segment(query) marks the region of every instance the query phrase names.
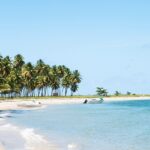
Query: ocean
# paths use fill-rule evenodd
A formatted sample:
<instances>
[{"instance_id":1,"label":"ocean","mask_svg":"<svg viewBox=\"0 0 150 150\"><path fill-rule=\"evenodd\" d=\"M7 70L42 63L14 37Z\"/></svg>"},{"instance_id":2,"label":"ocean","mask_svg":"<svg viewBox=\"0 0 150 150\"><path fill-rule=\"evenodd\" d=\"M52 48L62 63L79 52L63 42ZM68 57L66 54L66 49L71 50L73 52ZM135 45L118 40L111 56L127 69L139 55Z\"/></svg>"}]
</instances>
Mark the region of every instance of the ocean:
<instances>
[{"instance_id":1,"label":"ocean","mask_svg":"<svg viewBox=\"0 0 150 150\"><path fill-rule=\"evenodd\" d=\"M33 128L36 132L40 133L59 146L61 150L150 150L150 100L131 100L127 101L104 102L103 104L71 104L49 105L47 108L38 110L18 111L11 111L11 117L7 119L10 122L21 127L28 128Z\"/></svg>"}]
</instances>

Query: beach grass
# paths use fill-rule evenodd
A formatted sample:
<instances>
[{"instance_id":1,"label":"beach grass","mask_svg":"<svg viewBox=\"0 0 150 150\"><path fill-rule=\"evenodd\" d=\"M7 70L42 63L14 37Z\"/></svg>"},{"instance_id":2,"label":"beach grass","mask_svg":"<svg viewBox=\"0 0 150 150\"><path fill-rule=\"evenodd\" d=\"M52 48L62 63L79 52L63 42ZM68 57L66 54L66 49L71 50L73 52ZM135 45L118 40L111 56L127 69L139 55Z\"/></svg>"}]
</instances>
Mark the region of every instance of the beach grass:
<instances>
[{"instance_id":1,"label":"beach grass","mask_svg":"<svg viewBox=\"0 0 150 150\"><path fill-rule=\"evenodd\" d=\"M75 95L73 96L41 96L37 97L39 96L31 97L17 97L11 98L5 97L7 98L3 97L0 97L0 100L9 100L7 99L14 100L12 99L17 100L32 100L32 99L36 100L40 99L40 100L44 99L42 100L55 99L75 99L75 98L79 99L94 98L98 98L102 96L94 95ZM110 95L103 97L106 98L128 98L132 97L130 98L143 97L150 97L150 94L146 94L144 95L140 94L132 95L127 95L124 94L120 95L117 96L115 95Z\"/></svg>"},{"instance_id":2,"label":"beach grass","mask_svg":"<svg viewBox=\"0 0 150 150\"><path fill-rule=\"evenodd\" d=\"M11 98L5 97L7 98L1 97L0 100L10 99L14 100L13 99L17 100L15 99L21 99L19 100L24 99L30 99L28 100L35 99L45 99L43 100L50 99L65 99L78 98L97 98L100 96L95 96L89 95L91 96L87 95L89 96L84 95L86 96L76 95L78 96L42 96L36 97L38 96L32 97L17 97Z\"/></svg>"}]
</instances>

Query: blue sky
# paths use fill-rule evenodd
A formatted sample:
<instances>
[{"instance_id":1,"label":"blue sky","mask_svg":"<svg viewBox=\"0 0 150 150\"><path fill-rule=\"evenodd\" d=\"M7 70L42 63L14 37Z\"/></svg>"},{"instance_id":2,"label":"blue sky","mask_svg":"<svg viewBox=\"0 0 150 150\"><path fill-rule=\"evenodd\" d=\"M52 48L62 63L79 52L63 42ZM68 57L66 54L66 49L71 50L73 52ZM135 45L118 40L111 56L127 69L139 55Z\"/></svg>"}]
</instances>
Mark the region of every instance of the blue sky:
<instances>
[{"instance_id":1,"label":"blue sky","mask_svg":"<svg viewBox=\"0 0 150 150\"><path fill-rule=\"evenodd\" d=\"M97 86L104 87L111 93L117 90L123 92L130 91L134 93L150 93L150 58L149 60L150 52L150 18L149 20L150 12L150 1L146 0L132 0L132 2L129 0L124 1L118 0L78 0L74 1L66 0L23 0L21 1L15 0L0 1L0 53L5 56L6 55L14 56L18 53L23 54L27 61L35 63L37 59L42 58L47 63L51 65L58 64L64 64L72 69L72 70L77 69L81 72L83 80L78 94L94 94Z\"/></svg>"}]
</instances>

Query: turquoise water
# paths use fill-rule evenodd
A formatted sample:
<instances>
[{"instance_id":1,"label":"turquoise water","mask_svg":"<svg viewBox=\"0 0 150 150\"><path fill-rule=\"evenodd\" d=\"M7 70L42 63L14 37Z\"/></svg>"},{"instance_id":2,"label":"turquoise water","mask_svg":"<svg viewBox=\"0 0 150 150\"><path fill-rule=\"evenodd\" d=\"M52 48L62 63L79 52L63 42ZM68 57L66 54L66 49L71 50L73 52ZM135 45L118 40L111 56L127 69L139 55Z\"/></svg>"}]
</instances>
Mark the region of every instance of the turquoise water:
<instances>
[{"instance_id":1,"label":"turquoise water","mask_svg":"<svg viewBox=\"0 0 150 150\"><path fill-rule=\"evenodd\" d=\"M74 149L79 150L150 150L150 100L136 101L111 102L100 104L89 104L85 105L81 104L67 105L51 105L45 109L33 111L13 111L13 117L9 119L12 122L28 128L34 128L38 131L42 133L61 147L61 150L67 150L73 148L72 145L75 145Z\"/></svg>"}]
</instances>

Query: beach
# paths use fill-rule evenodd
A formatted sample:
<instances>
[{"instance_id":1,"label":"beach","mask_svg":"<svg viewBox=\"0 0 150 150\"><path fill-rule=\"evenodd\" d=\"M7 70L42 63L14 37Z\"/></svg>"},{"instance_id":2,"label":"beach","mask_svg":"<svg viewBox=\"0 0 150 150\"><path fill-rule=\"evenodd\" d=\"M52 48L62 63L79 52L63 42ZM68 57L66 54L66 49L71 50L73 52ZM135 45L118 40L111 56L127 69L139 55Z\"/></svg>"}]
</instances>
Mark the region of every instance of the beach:
<instances>
[{"instance_id":1,"label":"beach","mask_svg":"<svg viewBox=\"0 0 150 150\"><path fill-rule=\"evenodd\" d=\"M38 99L14 99L12 100L8 99L4 100L0 100L0 110L19 110L26 109L24 110L33 109L40 109L44 108L49 105L54 104L79 104L83 103L85 99L89 100L93 99L97 99L97 100L100 98L53 98L47 99L49 98L45 99L40 98ZM109 97L103 98L104 100L104 102L118 101L133 100L150 100L150 97L142 96L140 97ZM32 105L37 104L39 103L43 104L36 107L27 107L26 105L30 104Z\"/></svg>"},{"instance_id":2,"label":"beach","mask_svg":"<svg viewBox=\"0 0 150 150\"><path fill-rule=\"evenodd\" d=\"M46 138L41 135L36 133L33 129L26 129L18 127L7 122L5 119L6 118L12 114L5 113L1 116L0 123L0 150L48 150L55 150L60 149L54 143L50 143ZM23 99L19 100L20 99L12 100L4 100L0 102L0 110L18 110L43 109L45 108L49 105L64 104L81 104L84 102L85 98L74 98L70 99L66 98L50 98L52 99L48 99L44 100L43 99L33 100L35 99L27 100ZM106 102L115 101L136 100L149 100L150 98L150 97L120 97L116 98L111 97L113 98L104 98L105 103ZM87 100L91 100L89 99L87 98Z\"/></svg>"},{"instance_id":3,"label":"beach","mask_svg":"<svg viewBox=\"0 0 150 150\"><path fill-rule=\"evenodd\" d=\"M22 129L6 122L5 119L0 119L0 150L44 150L56 150L58 149L57 146L51 143L45 139L41 135L37 134L32 130L34 129ZM46 100L40 99L36 100L32 99L33 100L19 99L13 100L1 100L0 103L0 109L1 111L12 110L31 110L42 109L51 104L72 104L83 103L81 102L85 99L75 99L71 100L65 99L54 99ZM3 118L7 117L11 115L6 113L1 116ZM39 103L40 101L41 105ZM36 105L36 107L33 106Z\"/></svg>"}]
</instances>

